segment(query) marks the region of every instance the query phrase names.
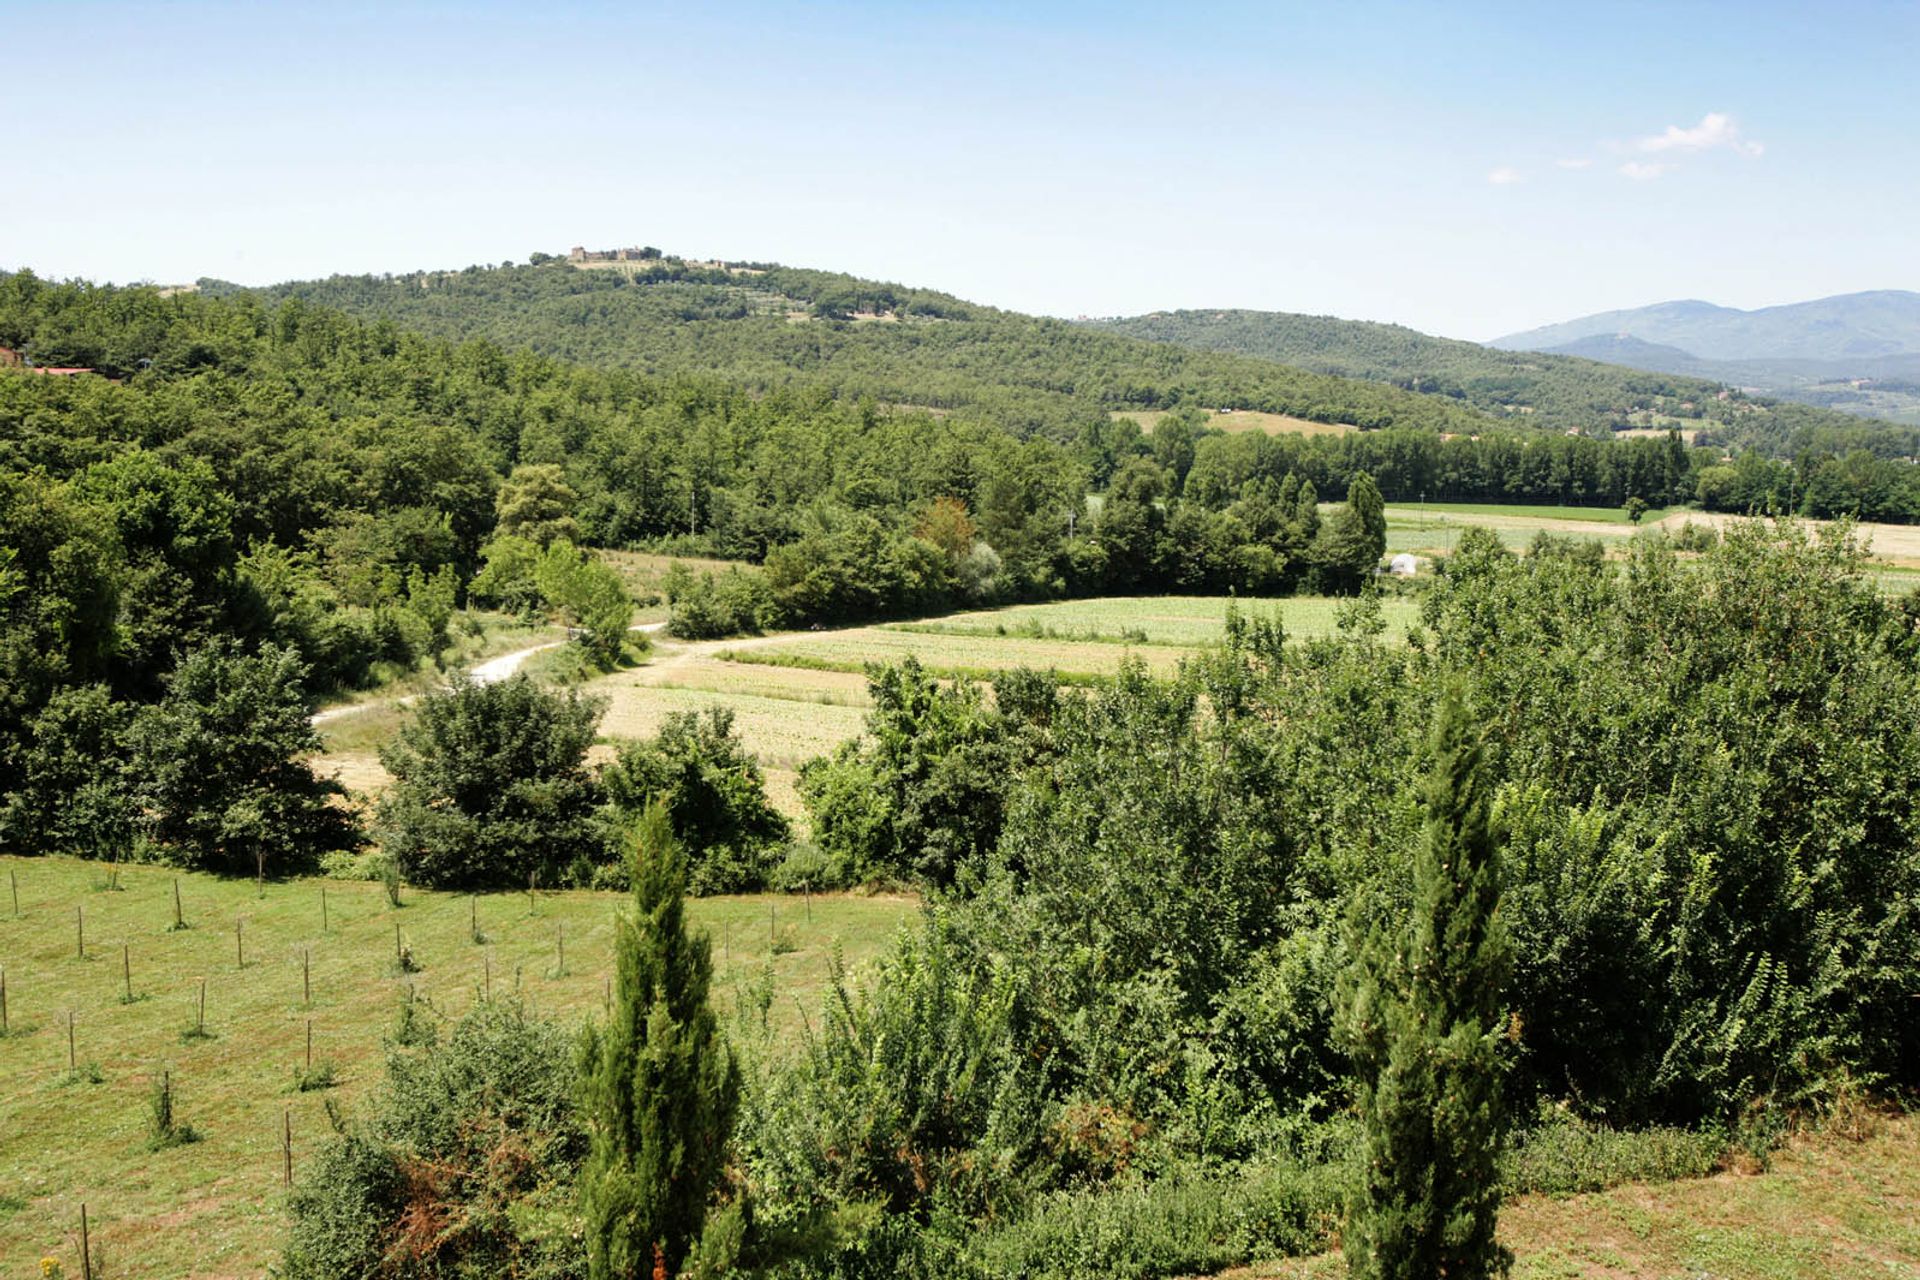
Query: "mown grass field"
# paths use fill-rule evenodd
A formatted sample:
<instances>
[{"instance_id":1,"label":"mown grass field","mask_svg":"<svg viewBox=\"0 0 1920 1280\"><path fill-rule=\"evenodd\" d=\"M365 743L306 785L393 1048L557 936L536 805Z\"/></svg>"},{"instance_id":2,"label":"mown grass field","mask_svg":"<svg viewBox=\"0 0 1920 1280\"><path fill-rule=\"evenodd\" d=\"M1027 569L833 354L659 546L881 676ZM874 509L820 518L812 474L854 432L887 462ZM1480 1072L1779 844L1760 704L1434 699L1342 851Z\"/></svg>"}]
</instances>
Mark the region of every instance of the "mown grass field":
<instances>
[{"instance_id":1,"label":"mown grass field","mask_svg":"<svg viewBox=\"0 0 1920 1280\"><path fill-rule=\"evenodd\" d=\"M1195 648L1220 641L1229 607L1248 617L1279 615L1289 636L1304 639L1333 634L1341 601L1323 597L1241 598L1170 596L1164 597L1120 597L1017 606L952 615L922 622L889 624L887 629L925 635L1041 637L1069 642L1140 643L1139 635L1150 645ZM1391 634L1402 634L1417 615L1417 606L1409 596L1384 596L1382 603Z\"/></svg>"},{"instance_id":2,"label":"mown grass field","mask_svg":"<svg viewBox=\"0 0 1920 1280\"><path fill-rule=\"evenodd\" d=\"M378 883L306 879L265 886L149 867L121 869L118 891L106 891L103 866L65 858L0 858L0 965L5 972L9 1034L0 1040L0 1275L36 1275L39 1258L52 1255L78 1277L78 1205L87 1202L91 1232L116 1278L260 1275L277 1254L284 1223L282 1125L290 1118L295 1169L329 1134L325 1100L350 1108L382 1077L382 1041L410 987L436 1018L456 1016L490 988L497 997L515 991L539 1011L578 1018L602 1006L619 894L576 892L480 896L407 891L395 910ZM784 1035L816 1015L836 947L856 971L870 962L917 907L909 897L749 896L693 900L689 919L713 937L718 1002L731 1010L741 983L771 969L776 992L772 1015ZM178 1116L202 1131L203 1141L158 1152L147 1151L147 1097L155 1075L171 1072ZM312 1022L314 1061L332 1063L340 1082L330 1090L295 1092L294 1072L305 1065L307 1023ZM422 969L404 977L395 968L395 926ZM206 1039L189 1040L202 979L206 984ZM170 932L176 877L187 929ZM68 1019L71 1014L78 1080L68 1074ZM76 911L84 925L85 957L76 954ZM14 916L8 874L18 886L20 913ZM127 1002L123 946L134 998ZM303 957L312 999L303 998Z\"/></svg>"},{"instance_id":3,"label":"mown grass field","mask_svg":"<svg viewBox=\"0 0 1920 1280\"><path fill-rule=\"evenodd\" d=\"M1565 1197L1525 1196L1510 1202L1501 1210L1500 1237L1516 1253L1515 1280L1698 1280L1909 1280L1920 1275L1920 1116L1879 1120L1864 1137L1822 1133L1805 1136L1774 1156L1764 1173L1729 1172L1703 1179L1649 1185L1631 1184L1598 1193ZM1348 1273L1338 1253L1228 1272L1221 1280L1337 1280Z\"/></svg>"}]
</instances>

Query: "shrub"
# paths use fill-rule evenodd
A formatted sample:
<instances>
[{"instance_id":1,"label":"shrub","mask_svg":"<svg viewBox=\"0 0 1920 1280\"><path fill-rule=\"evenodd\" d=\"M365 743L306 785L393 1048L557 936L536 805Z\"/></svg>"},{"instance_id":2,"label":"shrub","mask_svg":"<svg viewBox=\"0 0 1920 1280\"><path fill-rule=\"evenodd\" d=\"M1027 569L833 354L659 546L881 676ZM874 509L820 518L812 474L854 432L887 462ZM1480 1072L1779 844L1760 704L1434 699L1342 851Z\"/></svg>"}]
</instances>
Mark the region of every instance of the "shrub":
<instances>
[{"instance_id":1,"label":"shrub","mask_svg":"<svg viewBox=\"0 0 1920 1280\"><path fill-rule=\"evenodd\" d=\"M569 1036L510 1000L477 1003L443 1042L390 1051L386 1077L367 1119L329 1142L308 1165L291 1198L293 1222L282 1268L289 1280L327 1280L346 1275L399 1275L446 1278L508 1273L555 1277L580 1274L586 1264L571 1203L571 1184L587 1144L572 1107L574 1077Z\"/></svg>"},{"instance_id":2,"label":"shrub","mask_svg":"<svg viewBox=\"0 0 1920 1280\"><path fill-rule=\"evenodd\" d=\"M662 589L671 610L667 633L680 639L704 639L759 632L780 624L781 616L764 574L732 568L719 576L704 570L698 576L677 561L663 578Z\"/></svg>"},{"instance_id":3,"label":"shrub","mask_svg":"<svg viewBox=\"0 0 1920 1280\"><path fill-rule=\"evenodd\" d=\"M422 697L414 718L380 754L396 783L381 797L376 821L383 847L410 883L431 887L500 888L524 886L533 872L546 884L589 880L593 863L604 855L604 842L593 816L598 793L583 764L604 703L575 693L548 693L522 674L485 686L458 677L449 691Z\"/></svg>"},{"instance_id":4,"label":"shrub","mask_svg":"<svg viewBox=\"0 0 1920 1280\"><path fill-rule=\"evenodd\" d=\"M308 721L303 686L305 668L295 650L268 644L255 656L224 639L192 652L167 679L164 698L135 715L129 734L132 790L142 832L171 862L231 874L295 873L312 869L325 852L357 847L361 838L351 813L334 801L344 792L338 784L318 777L303 758L322 745Z\"/></svg>"},{"instance_id":5,"label":"shrub","mask_svg":"<svg viewBox=\"0 0 1920 1280\"><path fill-rule=\"evenodd\" d=\"M778 857L778 847L788 836L787 820L769 803L761 770L733 729L733 711L715 706L703 714L677 712L668 716L654 739L623 744L615 761L602 770L601 785L618 821L632 821L657 799L664 807L673 835L689 853L691 891L697 894L740 892L762 888Z\"/></svg>"},{"instance_id":6,"label":"shrub","mask_svg":"<svg viewBox=\"0 0 1920 1280\"><path fill-rule=\"evenodd\" d=\"M1348 1166L1269 1163L1226 1176L1187 1169L1117 1187L1065 1191L1049 1195L1013 1222L990 1230L968 1251L984 1276L1023 1276L1033 1280L1116 1279L1210 1273L1256 1260L1315 1252L1327 1247L1337 1229L1341 1204L1354 1174Z\"/></svg>"}]
</instances>

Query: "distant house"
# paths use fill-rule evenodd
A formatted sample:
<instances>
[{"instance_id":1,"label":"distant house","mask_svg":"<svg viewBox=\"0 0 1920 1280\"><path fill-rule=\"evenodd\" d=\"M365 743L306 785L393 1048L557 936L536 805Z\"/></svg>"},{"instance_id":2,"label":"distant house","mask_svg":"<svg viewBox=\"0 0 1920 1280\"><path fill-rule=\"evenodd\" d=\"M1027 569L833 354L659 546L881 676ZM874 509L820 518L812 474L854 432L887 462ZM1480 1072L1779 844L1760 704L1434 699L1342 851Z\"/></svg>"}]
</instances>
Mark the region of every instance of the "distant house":
<instances>
[{"instance_id":1,"label":"distant house","mask_svg":"<svg viewBox=\"0 0 1920 1280\"><path fill-rule=\"evenodd\" d=\"M20 367L23 362L19 354L10 348L0 347L0 367Z\"/></svg>"}]
</instances>

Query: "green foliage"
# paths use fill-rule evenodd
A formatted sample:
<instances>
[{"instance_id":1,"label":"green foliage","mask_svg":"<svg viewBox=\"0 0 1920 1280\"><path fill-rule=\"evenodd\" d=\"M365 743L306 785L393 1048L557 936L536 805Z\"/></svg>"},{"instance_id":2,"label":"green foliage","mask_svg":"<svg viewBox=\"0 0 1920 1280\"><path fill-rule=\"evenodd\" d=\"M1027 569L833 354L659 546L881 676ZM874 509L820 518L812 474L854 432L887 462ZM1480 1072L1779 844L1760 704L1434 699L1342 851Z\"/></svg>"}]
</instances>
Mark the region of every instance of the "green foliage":
<instances>
[{"instance_id":1,"label":"green foliage","mask_svg":"<svg viewBox=\"0 0 1920 1280\"><path fill-rule=\"evenodd\" d=\"M365 276L293 283L255 294L264 299L293 298L369 317L392 317L414 330L457 341L480 338L607 367L642 368L678 374L707 370L758 392L788 387L828 388L845 398L934 406L1019 429L1076 427L1110 408L1171 408L1187 402L1283 412L1317 420L1469 431L1485 425L1484 416L1447 400L1286 367L1267 360L1196 352L971 304L947 295L829 273L758 263L745 272L666 259L632 272L577 270L563 262L521 267L420 273L392 278ZM898 323L845 323L856 311L893 316ZM803 324L788 318L796 310L812 314Z\"/></svg>"},{"instance_id":2,"label":"green foliage","mask_svg":"<svg viewBox=\"0 0 1920 1280\"><path fill-rule=\"evenodd\" d=\"M504 1273L552 1279L580 1274L585 1264L577 1220L569 1211L570 1185L586 1152L587 1138L572 1110L573 1070L567 1034L510 1001L479 1002L455 1024L446 1041L390 1051L386 1080L373 1099L369 1115L328 1143L306 1166L291 1198L293 1222L282 1266L290 1280L381 1274L450 1278Z\"/></svg>"},{"instance_id":3,"label":"green foliage","mask_svg":"<svg viewBox=\"0 0 1920 1280\"><path fill-rule=\"evenodd\" d=\"M828 1205L874 1204L891 1214L922 1220L935 1208L970 1215L1017 1203L1046 1153L1048 1074L1043 1055L1022 1053L1020 1032L1026 995L1016 965L987 955L944 913L933 913L915 930L905 931L872 980L857 990L837 965L820 1027L798 1068L773 1074L749 1097L743 1137L753 1153L752 1171L770 1212L814 1213Z\"/></svg>"},{"instance_id":4,"label":"green foliage","mask_svg":"<svg viewBox=\"0 0 1920 1280\"><path fill-rule=\"evenodd\" d=\"M303 757L319 750L320 743L308 721L302 685L306 669L294 650L268 644L251 657L223 639L187 655L167 678L164 698L138 711L127 733L130 784L138 831L158 855L179 865L232 874L295 874L315 867L324 853L358 846L360 837L354 817L334 801L340 786L316 776Z\"/></svg>"},{"instance_id":5,"label":"green foliage","mask_svg":"<svg viewBox=\"0 0 1920 1280\"><path fill-rule=\"evenodd\" d=\"M547 692L522 674L484 686L458 677L449 691L428 694L418 702L414 718L380 754L396 782L380 799L376 822L383 849L410 882L431 887L508 888L526 885L530 872L547 884L588 881L605 846L593 813L598 795L583 763L605 704L573 693Z\"/></svg>"},{"instance_id":6,"label":"green foliage","mask_svg":"<svg viewBox=\"0 0 1920 1280\"><path fill-rule=\"evenodd\" d=\"M1543 1116L1540 1124L1520 1134L1502 1162L1502 1183L1506 1194L1538 1193L1564 1195L1592 1192L1630 1182L1659 1182L1706 1176L1718 1169L1728 1150L1728 1140L1720 1134L1661 1126L1632 1130L1617 1130L1580 1122L1577 1118L1561 1113Z\"/></svg>"},{"instance_id":7,"label":"green foliage","mask_svg":"<svg viewBox=\"0 0 1920 1280\"><path fill-rule=\"evenodd\" d=\"M1843 533L1817 540L1786 527L1731 529L1723 543L1684 561L1663 540L1634 545L1623 572L1562 557L1513 559L1482 538L1464 539L1427 602L1439 660L1467 676L1502 748L1501 808L1513 877L1506 900L1516 959L1512 1000L1522 1019L1519 1083L1557 1098L1569 1096L1613 1122L1733 1120L1757 1098L1788 1106L1818 1094L1842 1067L1883 1081L1910 1080L1920 1046L1899 994L1912 980L1916 922L1902 907L1920 885L1913 763L1920 755L1920 696L1913 627L1860 576L1861 556Z\"/></svg>"},{"instance_id":8,"label":"green foliage","mask_svg":"<svg viewBox=\"0 0 1920 1280\"><path fill-rule=\"evenodd\" d=\"M556 540L579 541L579 525L572 515L579 497L566 482L561 465L549 463L517 466L495 494L496 537L523 538L543 550Z\"/></svg>"},{"instance_id":9,"label":"green foliage","mask_svg":"<svg viewBox=\"0 0 1920 1280\"><path fill-rule=\"evenodd\" d=\"M556 610L589 653L605 667L616 661L627 638L634 605L616 571L562 539L547 547L533 568L533 580L541 597Z\"/></svg>"},{"instance_id":10,"label":"green foliage","mask_svg":"<svg viewBox=\"0 0 1920 1280\"><path fill-rule=\"evenodd\" d=\"M1173 1171L1151 1180L1118 1187L1057 1192L1043 1199L1023 1217L989 1231L967 1249L972 1268L954 1274L1030 1277L1034 1280L1066 1280L1207 1274L1255 1260L1315 1253L1330 1244L1352 1171L1339 1165L1306 1165L1274 1160L1223 1176L1200 1169Z\"/></svg>"},{"instance_id":11,"label":"green foliage","mask_svg":"<svg viewBox=\"0 0 1920 1280\"><path fill-rule=\"evenodd\" d=\"M1371 477L1360 471L1349 484L1346 504L1323 527L1313 553L1325 587L1332 591L1352 592L1371 579L1386 551L1386 523L1383 500Z\"/></svg>"},{"instance_id":12,"label":"green foliage","mask_svg":"<svg viewBox=\"0 0 1920 1280\"><path fill-rule=\"evenodd\" d=\"M148 1151L158 1151L200 1141L202 1136L192 1124L178 1119L175 1113L175 1101L170 1073L163 1072L152 1083L148 1098Z\"/></svg>"},{"instance_id":13,"label":"green foliage","mask_svg":"<svg viewBox=\"0 0 1920 1280\"><path fill-rule=\"evenodd\" d=\"M833 757L809 762L801 771L800 789L812 815L815 838L834 866L835 881L849 883L880 878L917 878L937 886L949 885L985 856L999 837L1006 792L1016 773L1044 752L1044 720L1052 709L1053 681L1028 672L1002 678L1026 694L989 705L982 688L965 679L943 685L910 657L901 665L869 668L870 710L866 738L842 746Z\"/></svg>"},{"instance_id":14,"label":"green foliage","mask_svg":"<svg viewBox=\"0 0 1920 1280\"><path fill-rule=\"evenodd\" d=\"M1433 1276L1485 1277L1505 1274L1512 1257L1494 1239L1500 1194L1497 1164L1506 1134L1500 1041L1507 1024L1502 992L1512 961L1500 905L1503 878L1498 842L1490 826L1491 791L1473 724L1458 698L1448 697L1436 713L1425 799L1427 833L1413 861L1411 917L1376 926L1357 947L1353 973L1341 993L1341 1027L1355 1061L1355 1091L1364 1134L1363 1172L1345 1223L1343 1246L1351 1274L1364 1280L1413 1280Z\"/></svg>"},{"instance_id":15,"label":"green foliage","mask_svg":"<svg viewBox=\"0 0 1920 1280\"><path fill-rule=\"evenodd\" d=\"M671 611L667 632L680 639L707 639L744 633L755 634L779 623L781 615L764 574L732 568L718 575L706 570L697 575L677 561L665 576L662 586Z\"/></svg>"},{"instance_id":16,"label":"green foliage","mask_svg":"<svg viewBox=\"0 0 1920 1280\"><path fill-rule=\"evenodd\" d=\"M536 577L536 570L541 561L541 547L519 536L499 536L480 549L484 565L469 585L469 596L476 603L497 608L525 619L537 618L546 603Z\"/></svg>"},{"instance_id":17,"label":"green foliage","mask_svg":"<svg viewBox=\"0 0 1920 1280\"><path fill-rule=\"evenodd\" d=\"M56 690L29 724L24 742L16 749L17 784L0 801L0 841L14 851L36 853L60 849L109 860L130 849L134 816L126 791L125 735L132 708L114 700L104 685L75 685Z\"/></svg>"},{"instance_id":18,"label":"green foliage","mask_svg":"<svg viewBox=\"0 0 1920 1280\"><path fill-rule=\"evenodd\" d=\"M635 828L633 850L634 914L619 918L615 955L616 989L612 1019L606 1028L590 1026L580 1047L583 1105L591 1135L591 1151L580 1181L590 1272L594 1276L678 1275L698 1240L724 1170L740 1086L738 1067L708 1004L711 964L709 940L688 935L683 915L687 868L664 806L656 802L644 812Z\"/></svg>"},{"instance_id":19,"label":"green foliage","mask_svg":"<svg viewBox=\"0 0 1920 1280\"><path fill-rule=\"evenodd\" d=\"M623 744L616 759L602 770L599 783L621 821L638 819L651 803L663 804L673 836L689 856L689 890L696 894L743 892L763 887L789 833L786 819L769 803L761 770L733 728L732 710L715 706L705 714L677 713L669 715L653 739Z\"/></svg>"}]
</instances>

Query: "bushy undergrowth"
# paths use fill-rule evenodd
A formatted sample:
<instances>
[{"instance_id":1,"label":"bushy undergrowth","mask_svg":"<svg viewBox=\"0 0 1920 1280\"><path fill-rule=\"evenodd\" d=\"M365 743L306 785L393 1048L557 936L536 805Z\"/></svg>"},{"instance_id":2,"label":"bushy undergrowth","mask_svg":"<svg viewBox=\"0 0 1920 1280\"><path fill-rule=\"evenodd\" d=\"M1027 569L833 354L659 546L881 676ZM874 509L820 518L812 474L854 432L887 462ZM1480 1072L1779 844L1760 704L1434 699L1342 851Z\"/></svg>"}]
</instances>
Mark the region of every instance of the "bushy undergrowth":
<instances>
[{"instance_id":1,"label":"bushy undergrowth","mask_svg":"<svg viewBox=\"0 0 1920 1280\"><path fill-rule=\"evenodd\" d=\"M1716 1170L1729 1152L1729 1139L1719 1133L1662 1126L1623 1131L1583 1123L1561 1113L1543 1118L1539 1125L1523 1133L1509 1151L1502 1167L1502 1181L1509 1194L1538 1193L1561 1195L1598 1191L1630 1181L1657 1182L1704 1176Z\"/></svg>"},{"instance_id":2,"label":"bushy undergrowth","mask_svg":"<svg viewBox=\"0 0 1920 1280\"><path fill-rule=\"evenodd\" d=\"M386 1080L365 1118L350 1124L312 1160L292 1196L293 1224L281 1273L293 1280L329 1280L348 1275L459 1277L505 1274L557 1280L585 1273L572 1184L587 1144L575 1110L572 1042L568 1032L509 1001L488 1001L454 1024L447 1038L390 1052Z\"/></svg>"}]
</instances>

